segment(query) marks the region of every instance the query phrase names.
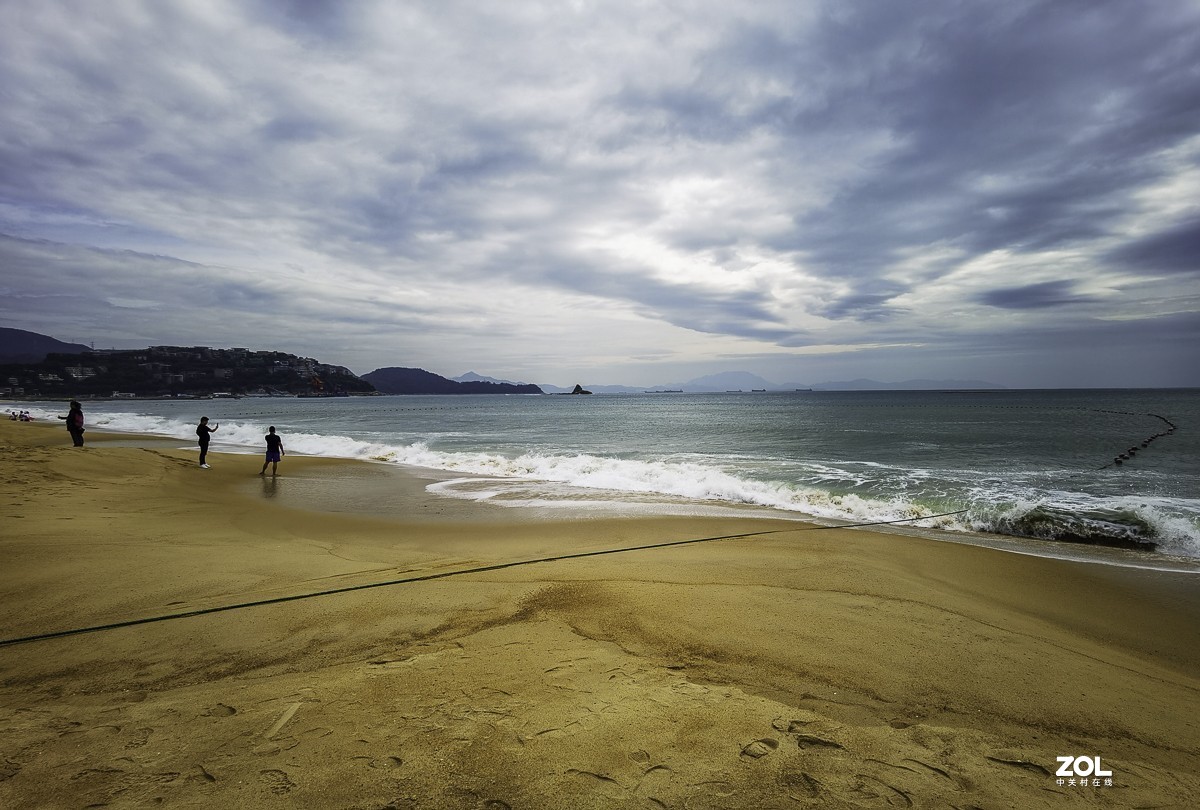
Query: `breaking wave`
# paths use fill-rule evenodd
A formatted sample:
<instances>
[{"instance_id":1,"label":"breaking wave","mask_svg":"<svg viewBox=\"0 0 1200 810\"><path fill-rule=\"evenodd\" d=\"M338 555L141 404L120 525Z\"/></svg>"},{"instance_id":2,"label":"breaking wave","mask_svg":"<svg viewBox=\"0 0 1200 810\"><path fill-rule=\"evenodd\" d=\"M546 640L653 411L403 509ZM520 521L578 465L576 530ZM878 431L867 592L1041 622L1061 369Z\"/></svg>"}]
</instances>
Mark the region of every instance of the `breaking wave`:
<instances>
[{"instance_id":1,"label":"breaking wave","mask_svg":"<svg viewBox=\"0 0 1200 810\"><path fill-rule=\"evenodd\" d=\"M930 471L824 462L807 465L798 483L771 479L782 471L765 465L756 468L742 460L737 469L718 458L651 460L576 453L528 452L512 457L493 452L434 450L425 438L397 444L395 433L385 437L329 435L287 429L285 439L288 452L423 467L456 474L462 477L432 485L430 490L445 496L483 500L506 506L573 507L607 501L665 510L682 505L752 506L838 521L873 522L916 519L965 508L965 514L931 518L923 527L1148 550L1200 559L1200 520L1195 503L1164 498L1100 497L1079 493L1047 492L993 481L987 486L953 491L931 477ZM194 446L195 423L159 416L129 413L91 413L88 425L103 430L179 438L182 446ZM260 453L267 423L226 420L212 439L214 451ZM54 421L56 412L31 408L34 417Z\"/></svg>"}]
</instances>

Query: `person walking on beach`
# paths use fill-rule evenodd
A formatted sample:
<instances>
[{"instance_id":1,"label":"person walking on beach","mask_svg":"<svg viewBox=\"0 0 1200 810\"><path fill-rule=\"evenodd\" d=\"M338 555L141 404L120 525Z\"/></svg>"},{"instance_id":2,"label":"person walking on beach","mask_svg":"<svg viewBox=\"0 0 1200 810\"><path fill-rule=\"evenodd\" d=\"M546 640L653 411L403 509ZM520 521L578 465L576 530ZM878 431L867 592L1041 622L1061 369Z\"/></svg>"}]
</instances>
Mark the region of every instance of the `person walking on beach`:
<instances>
[{"instance_id":1,"label":"person walking on beach","mask_svg":"<svg viewBox=\"0 0 1200 810\"><path fill-rule=\"evenodd\" d=\"M70 409L67 416L58 418L66 420L66 427L71 436L74 446L79 447L84 447L84 417L80 403L77 401L72 400L70 404Z\"/></svg>"},{"instance_id":2,"label":"person walking on beach","mask_svg":"<svg viewBox=\"0 0 1200 810\"><path fill-rule=\"evenodd\" d=\"M209 418L205 416L201 418L196 430L198 437L200 449L199 461L201 469L208 469L211 467L206 462L206 458L209 442L209 435L219 429L219 423L214 427L209 428L208 424Z\"/></svg>"},{"instance_id":3,"label":"person walking on beach","mask_svg":"<svg viewBox=\"0 0 1200 810\"><path fill-rule=\"evenodd\" d=\"M276 428L270 425L268 434L264 436L267 446L265 460L262 469L258 475L264 475L269 462L272 466L272 477L276 476L277 472L277 465L281 458L285 454L281 437L276 434Z\"/></svg>"}]
</instances>

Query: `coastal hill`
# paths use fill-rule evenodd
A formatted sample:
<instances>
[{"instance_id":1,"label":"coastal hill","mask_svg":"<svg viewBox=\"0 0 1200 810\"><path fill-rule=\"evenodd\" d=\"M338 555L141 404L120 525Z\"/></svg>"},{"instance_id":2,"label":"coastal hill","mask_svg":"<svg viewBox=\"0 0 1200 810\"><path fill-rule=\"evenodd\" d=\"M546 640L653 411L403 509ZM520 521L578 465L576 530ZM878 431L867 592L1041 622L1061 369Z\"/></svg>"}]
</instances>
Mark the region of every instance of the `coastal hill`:
<instances>
[{"instance_id":1,"label":"coastal hill","mask_svg":"<svg viewBox=\"0 0 1200 810\"><path fill-rule=\"evenodd\" d=\"M535 385L477 380L458 382L418 368L386 367L362 375L362 379L374 386L380 392L386 394L543 394L542 389Z\"/></svg>"},{"instance_id":2,"label":"coastal hill","mask_svg":"<svg viewBox=\"0 0 1200 810\"><path fill-rule=\"evenodd\" d=\"M576 389L502 380L470 372L451 379L418 368L382 367L359 377L348 369L281 352L201 347L158 346L132 350L97 350L25 330L0 328L0 395L35 398L135 396L209 396L220 393L235 395L334 396L353 394L544 394L573 393ZM703 376L689 381L651 386L587 385L588 392L615 394L663 391L686 393L812 391L993 390L1005 387L981 380L910 380L890 383L864 379L813 384L792 383L778 384L748 372L734 371Z\"/></svg>"},{"instance_id":3,"label":"coastal hill","mask_svg":"<svg viewBox=\"0 0 1200 810\"><path fill-rule=\"evenodd\" d=\"M0 394L33 398L138 397L198 397L218 395L301 396L337 396L375 393L371 385L344 368L281 352L255 351L244 348L218 349L207 347L156 346L133 350L89 350L79 353L50 353L36 363L0 363Z\"/></svg>"},{"instance_id":4,"label":"coastal hill","mask_svg":"<svg viewBox=\"0 0 1200 810\"><path fill-rule=\"evenodd\" d=\"M23 330L0 328L0 396L39 398L259 396L337 396L384 393L393 394L544 394L537 385L494 381L483 377L457 382L418 368L381 368L360 377L348 369L281 352L231 348L160 346L129 350L94 350L86 345L66 343L48 336Z\"/></svg>"},{"instance_id":5,"label":"coastal hill","mask_svg":"<svg viewBox=\"0 0 1200 810\"><path fill-rule=\"evenodd\" d=\"M78 354L92 350L85 344L67 343L45 335L18 329L0 327L0 364L41 363L50 353L65 354Z\"/></svg>"}]
</instances>

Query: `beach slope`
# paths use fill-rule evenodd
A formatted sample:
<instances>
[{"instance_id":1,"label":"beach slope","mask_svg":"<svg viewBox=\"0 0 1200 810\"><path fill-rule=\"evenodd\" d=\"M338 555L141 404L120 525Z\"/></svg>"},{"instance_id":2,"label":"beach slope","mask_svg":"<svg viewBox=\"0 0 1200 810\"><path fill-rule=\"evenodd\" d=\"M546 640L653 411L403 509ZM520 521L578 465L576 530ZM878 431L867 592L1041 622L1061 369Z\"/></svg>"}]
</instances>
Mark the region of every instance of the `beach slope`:
<instances>
[{"instance_id":1,"label":"beach slope","mask_svg":"<svg viewBox=\"0 0 1200 810\"><path fill-rule=\"evenodd\" d=\"M514 808L1071 807L1194 806L1200 799L1200 581L1194 576L1049 560L918 538L754 518L537 519L522 511L434 498L415 475L380 465L286 457L278 479L258 478L259 456L212 455L209 471L175 443L92 435L80 450L56 426L0 424L0 637L0 660L0 806L7 808L109 807ZM1059 757L1099 757L1107 778L1058 777ZM695 543L515 565L507 564L706 538Z\"/></svg>"}]
</instances>

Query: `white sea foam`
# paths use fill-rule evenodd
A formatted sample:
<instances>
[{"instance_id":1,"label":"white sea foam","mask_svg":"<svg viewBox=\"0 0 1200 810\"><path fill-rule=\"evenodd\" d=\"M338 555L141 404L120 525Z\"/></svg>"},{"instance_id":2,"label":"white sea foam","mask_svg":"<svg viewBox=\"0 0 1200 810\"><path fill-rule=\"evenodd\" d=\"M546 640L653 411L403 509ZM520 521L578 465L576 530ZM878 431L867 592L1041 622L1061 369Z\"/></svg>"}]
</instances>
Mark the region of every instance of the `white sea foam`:
<instances>
[{"instance_id":1,"label":"white sea foam","mask_svg":"<svg viewBox=\"0 0 1200 810\"><path fill-rule=\"evenodd\" d=\"M1186 516L1191 504L1172 504L1169 499L1095 497L1078 493L1045 490L987 479L961 490L958 498L942 502L938 478L962 478L973 473L903 469L875 463L827 461L790 469L755 466L742 460L681 454L669 460L634 459L583 453L526 452L512 457L493 452L434 449L426 440L397 441L397 433L357 437L282 429L288 453L367 460L448 471L465 477L431 486L432 491L449 497L470 498L508 506L599 509L606 502L628 508L676 511L697 506L752 506L847 522L875 522L916 519L952 509L965 497L970 513L922 524L950 530L1054 536L1061 521L1118 535L1128 527L1105 521L1105 511L1122 513L1147 526L1164 552L1200 558L1200 529ZM87 409L88 426L109 431L175 437L184 447L195 447L195 422L172 417ZM221 425L212 442L216 451L261 453L268 422L213 418ZM64 412L34 407L29 409L35 418L54 422ZM464 484L466 478L487 478L487 484ZM787 478L790 482L763 480L768 477ZM916 503L914 493L921 493L923 503Z\"/></svg>"},{"instance_id":2,"label":"white sea foam","mask_svg":"<svg viewBox=\"0 0 1200 810\"><path fill-rule=\"evenodd\" d=\"M433 450L423 441L401 444L367 441L346 436L288 431L284 437L286 450L292 453L394 463L499 479L494 490L465 492L442 486L438 491L451 496L501 500L512 491L501 484L505 481L547 482L585 491L663 496L694 501L758 506L821 517L850 520L890 520L916 517L933 511L901 501L874 500L856 495L833 495L824 490L756 480L696 461L662 461L627 459L584 454L556 454L526 453L512 459L496 453ZM195 423L158 416L119 412L89 413L88 424L97 429L175 437L188 446L195 443ZM265 423L213 419L212 424L221 426L211 439L214 451L259 452L264 446ZM552 505L567 502L561 493L509 499L509 503ZM53 411L37 411L39 418L54 419ZM833 468L826 470L828 478L837 477Z\"/></svg>"}]
</instances>

